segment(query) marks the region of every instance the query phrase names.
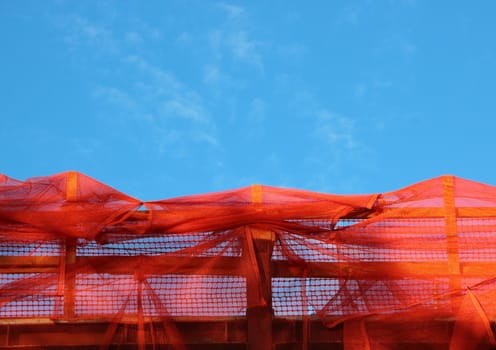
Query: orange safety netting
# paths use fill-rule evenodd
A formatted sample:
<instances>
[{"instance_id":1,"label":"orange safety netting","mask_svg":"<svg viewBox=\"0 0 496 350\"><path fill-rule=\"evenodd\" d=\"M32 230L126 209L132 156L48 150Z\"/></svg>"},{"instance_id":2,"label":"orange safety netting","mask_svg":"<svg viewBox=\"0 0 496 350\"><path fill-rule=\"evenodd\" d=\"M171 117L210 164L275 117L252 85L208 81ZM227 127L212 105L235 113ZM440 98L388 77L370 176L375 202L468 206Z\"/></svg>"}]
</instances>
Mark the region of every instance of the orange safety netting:
<instances>
[{"instance_id":1,"label":"orange safety netting","mask_svg":"<svg viewBox=\"0 0 496 350\"><path fill-rule=\"evenodd\" d=\"M344 349L393 349L398 342L437 339L438 321L455 323L447 337L450 350L491 348L496 345L493 328L496 310L496 188L451 176L438 177L397 191L383 194L342 196L256 185L236 190L156 201L142 202L80 173L70 172L20 181L0 175L0 320L45 318L68 321L108 320L109 324L102 346L116 343L116 326L133 321L138 327L137 343L162 342L184 349L184 336L173 324L180 317L197 319L246 317L250 308L272 308L274 317L308 319L317 317L329 328L343 325ZM145 329L152 335L151 340L143 336Z\"/></svg>"}]
</instances>

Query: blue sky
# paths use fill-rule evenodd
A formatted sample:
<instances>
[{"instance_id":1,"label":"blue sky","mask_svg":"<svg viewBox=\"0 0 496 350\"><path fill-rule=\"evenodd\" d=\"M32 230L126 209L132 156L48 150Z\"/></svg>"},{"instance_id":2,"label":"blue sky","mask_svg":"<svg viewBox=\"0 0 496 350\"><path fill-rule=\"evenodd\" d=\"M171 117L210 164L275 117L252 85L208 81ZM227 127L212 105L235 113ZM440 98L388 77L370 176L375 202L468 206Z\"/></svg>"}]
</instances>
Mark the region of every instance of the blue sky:
<instances>
[{"instance_id":1,"label":"blue sky","mask_svg":"<svg viewBox=\"0 0 496 350\"><path fill-rule=\"evenodd\" d=\"M489 1L470 2L460 1L246 1L33 1L1 0L0 5L0 172L19 179L71 170L81 171L133 196L146 200L229 189L256 183L334 193L373 193L393 190L434 176L448 173L496 185L494 165L496 110L496 22L494 18L496 3Z\"/></svg>"}]
</instances>

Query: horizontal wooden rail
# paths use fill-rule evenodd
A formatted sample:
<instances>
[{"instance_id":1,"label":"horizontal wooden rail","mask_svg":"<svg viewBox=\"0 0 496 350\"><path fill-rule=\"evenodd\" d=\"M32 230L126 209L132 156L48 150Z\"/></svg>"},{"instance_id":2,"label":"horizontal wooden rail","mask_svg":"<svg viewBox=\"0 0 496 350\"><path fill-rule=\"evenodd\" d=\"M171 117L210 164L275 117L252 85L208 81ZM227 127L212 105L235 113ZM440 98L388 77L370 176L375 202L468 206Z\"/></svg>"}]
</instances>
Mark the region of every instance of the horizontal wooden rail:
<instances>
[{"instance_id":1,"label":"horizontal wooden rail","mask_svg":"<svg viewBox=\"0 0 496 350\"><path fill-rule=\"evenodd\" d=\"M244 276L243 264L247 263L241 257L189 257L167 256L78 256L73 268L75 272L81 274L102 273L132 275L139 269L142 273L157 275L180 274ZM301 264L283 260L272 260L273 277L297 277L328 278L349 277L357 279L376 279L429 278L450 276L447 261L424 261L420 262L402 261L346 262L309 262ZM39 273L58 272L59 258L55 256L50 257L40 256L5 256L0 258L0 273ZM496 261L480 262L461 262L461 274L466 277L475 276L483 276L492 277L491 272L496 271Z\"/></svg>"},{"instance_id":2,"label":"horizontal wooden rail","mask_svg":"<svg viewBox=\"0 0 496 350\"><path fill-rule=\"evenodd\" d=\"M0 346L22 349L43 345L43 348L70 348L80 346L100 346L103 342L109 323L88 323L74 322L68 323L3 325L0 319ZM231 320L210 320L183 321L173 320L181 336L182 340L190 349L237 349L237 345L243 346L247 342L246 321L245 317ZM301 349L301 343L303 339L303 325L301 320L294 320L282 318L274 318L272 325L273 344L277 346L294 344L288 349ZM343 344L343 329L342 325L330 329L325 327L319 319L309 321L308 339L313 349L327 349L331 346L340 349ZM453 325L453 321L441 321L431 320L428 325L436 329L428 338L418 339L410 339L406 338L398 343L405 345L410 344L409 348L422 349L422 345L447 344ZM136 325L121 324L117 330L116 339L120 340L119 348L129 346L136 348L137 334L137 329ZM145 343L152 344L150 328L145 325ZM409 327L428 327L425 323L408 320ZM152 328L156 331L161 331L161 322L156 322ZM388 327L387 322L376 321L376 323Z\"/></svg>"}]
</instances>

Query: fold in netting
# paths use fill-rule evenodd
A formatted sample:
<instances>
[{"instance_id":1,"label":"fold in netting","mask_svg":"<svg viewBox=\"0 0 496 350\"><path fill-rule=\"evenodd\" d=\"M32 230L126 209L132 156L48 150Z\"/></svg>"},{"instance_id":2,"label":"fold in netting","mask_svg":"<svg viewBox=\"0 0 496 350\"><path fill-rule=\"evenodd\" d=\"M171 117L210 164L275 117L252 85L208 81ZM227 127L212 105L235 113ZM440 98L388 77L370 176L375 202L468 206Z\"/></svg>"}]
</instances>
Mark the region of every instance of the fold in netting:
<instances>
[{"instance_id":1,"label":"fold in netting","mask_svg":"<svg viewBox=\"0 0 496 350\"><path fill-rule=\"evenodd\" d=\"M19 181L0 174L0 320L44 318L67 321L107 320L109 325L102 339L103 348L126 341L122 328L132 324L136 325L136 341L142 349L147 344L170 344L177 349L188 349L188 340L175 321L182 318L195 319L246 318L254 309L270 308L274 318L303 320L303 349L313 342L309 322L318 318L328 328L342 327L342 341L345 349L395 349L402 344L422 343L434 347L444 343L450 350L495 348L496 288L496 187L451 176L442 176L387 193L364 195L335 195L257 185L230 191L143 202L77 172L59 174Z\"/></svg>"},{"instance_id":2,"label":"fold in netting","mask_svg":"<svg viewBox=\"0 0 496 350\"><path fill-rule=\"evenodd\" d=\"M368 211L374 204L378 195L337 196L298 190L291 190L259 185L230 191L156 201L144 202L126 195L83 174L72 172L68 172L52 176L32 178L25 181L20 181L4 176L0 177L0 230L15 234L48 234L60 237L94 239L113 232L136 234L156 233L165 234L201 233L206 232L223 231L249 225L312 234L327 232L333 227L339 218L353 211ZM262 200L256 204L252 199L258 190ZM142 206L148 210L139 210Z\"/></svg>"}]
</instances>

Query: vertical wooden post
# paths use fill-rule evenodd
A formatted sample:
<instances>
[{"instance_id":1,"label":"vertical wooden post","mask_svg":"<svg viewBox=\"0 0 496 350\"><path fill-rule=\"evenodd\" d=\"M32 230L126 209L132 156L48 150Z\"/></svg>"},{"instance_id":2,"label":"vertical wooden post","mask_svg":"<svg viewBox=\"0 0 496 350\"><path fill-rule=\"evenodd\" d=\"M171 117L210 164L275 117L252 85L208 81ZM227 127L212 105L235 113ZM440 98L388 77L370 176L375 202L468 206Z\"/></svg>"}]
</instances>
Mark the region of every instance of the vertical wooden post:
<instances>
[{"instance_id":1,"label":"vertical wooden post","mask_svg":"<svg viewBox=\"0 0 496 350\"><path fill-rule=\"evenodd\" d=\"M273 316L272 301L272 264L271 260L275 238L275 234L271 231L252 228L247 228L246 233L245 255L250 261L252 273L247 276L247 330L248 350L269 350L273 349L272 338L272 320ZM263 197L262 188L259 184L252 186L252 201L255 205L263 203Z\"/></svg>"},{"instance_id":2,"label":"vertical wooden post","mask_svg":"<svg viewBox=\"0 0 496 350\"><path fill-rule=\"evenodd\" d=\"M137 340L138 350L145 350L145 336L144 321L143 298L143 276L139 272L136 279L137 281L137 315L138 321Z\"/></svg>"},{"instance_id":3,"label":"vertical wooden post","mask_svg":"<svg viewBox=\"0 0 496 350\"><path fill-rule=\"evenodd\" d=\"M247 312L248 340L248 350L272 350L272 319L273 315L272 302L272 288L271 281L272 277L271 268L271 257L273 249L273 242L272 238L266 239L266 237L260 239L259 232L254 231L251 235L247 235L247 239L252 241L259 272L259 278L252 278L255 276L247 277L247 301L248 305Z\"/></svg>"},{"instance_id":4,"label":"vertical wooden post","mask_svg":"<svg viewBox=\"0 0 496 350\"><path fill-rule=\"evenodd\" d=\"M77 241L74 239L67 239L65 249L66 249L65 264L65 274L64 297L64 318L71 319L75 318L75 299L76 279L76 275L73 267L76 261L76 257Z\"/></svg>"},{"instance_id":5,"label":"vertical wooden post","mask_svg":"<svg viewBox=\"0 0 496 350\"><path fill-rule=\"evenodd\" d=\"M448 266L450 278L450 286L449 284L450 291L461 290L461 273L459 253L459 245L457 225L457 218L455 201L454 182L454 176L443 176L442 180L443 182L443 195L444 201L445 221L447 245ZM453 298L453 311L456 312L460 303Z\"/></svg>"}]
</instances>

